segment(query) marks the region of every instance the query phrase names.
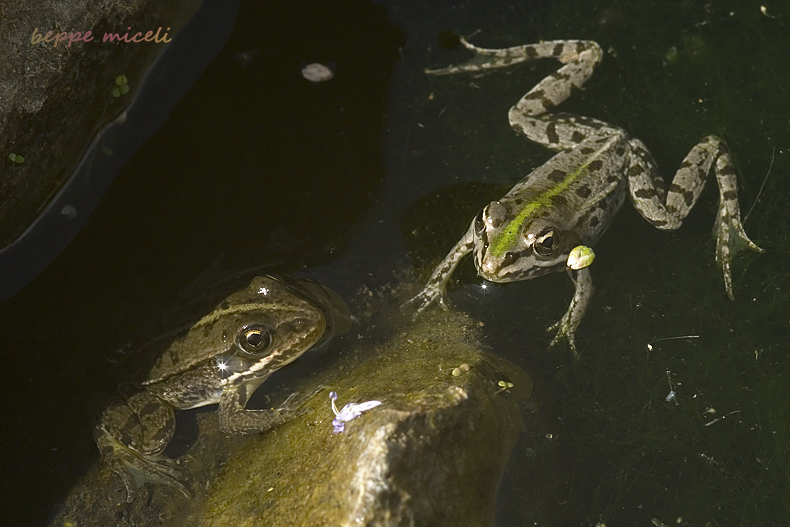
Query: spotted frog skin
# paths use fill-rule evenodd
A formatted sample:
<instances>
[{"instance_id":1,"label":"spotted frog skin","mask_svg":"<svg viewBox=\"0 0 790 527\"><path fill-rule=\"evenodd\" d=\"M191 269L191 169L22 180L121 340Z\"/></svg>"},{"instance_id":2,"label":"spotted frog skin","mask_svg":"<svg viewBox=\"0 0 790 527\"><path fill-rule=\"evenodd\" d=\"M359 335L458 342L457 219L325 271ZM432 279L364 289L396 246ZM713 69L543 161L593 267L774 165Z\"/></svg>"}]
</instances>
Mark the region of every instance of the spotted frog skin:
<instances>
[{"instance_id":1,"label":"spotted frog skin","mask_svg":"<svg viewBox=\"0 0 790 527\"><path fill-rule=\"evenodd\" d=\"M350 327L350 316L344 303L337 295L313 281L266 276L253 279L247 287L230 295L211 312L174 339L167 341L137 392L125 400L116 402L105 409L94 434L103 460L123 479L127 492L127 501L131 502L137 489L146 482L170 485L189 496L170 460L161 454L175 432L175 409L184 410L217 403L221 430L231 433L244 433L264 431L302 415L300 407L306 400L296 401L294 393L276 409L251 410L244 408L252 393L273 373L332 335L344 334Z\"/></svg>"},{"instance_id":2,"label":"spotted frog skin","mask_svg":"<svg viewBox=\"0 0 790 527\"><path fill-rule=\"evenodd\" d=\"M474 46L462 38L461 43L475 54L474 60L461 65L425 72L436 75L483 71L543 58L555 58L564 65L542 80L519 100L509 111L509 122L514 131L559 153L522 180L502 198L487 205L472 222L467 232L434 271L424 289L408 303L416 305L417 315L436 301L446 308L446 284L461 259L472 252L479 276L492 282L503 283L524 280L567 269L576 291L565 315L548 330L557 330L552 345L565 338L576 357L575 334L594 292L589 267L571 269L567 264L570 252L575 246L592 246L605 231L628 194L636 210L657 229L677 230L696 202L710 173L715 174L720 196L715 232L717 240L716 261L722 269L727 295L733 299L731 261L736 251L745 247L762 252L747 236L741 223L735 171L723 141L715 136L707 136L688 153L667 189L646 146L620 128L599 120L560 113L547 113L581 87L602 59L602 50L596 42L577 40L552 41L503 49L487 49Z\"/></svg>"}]
</instances>

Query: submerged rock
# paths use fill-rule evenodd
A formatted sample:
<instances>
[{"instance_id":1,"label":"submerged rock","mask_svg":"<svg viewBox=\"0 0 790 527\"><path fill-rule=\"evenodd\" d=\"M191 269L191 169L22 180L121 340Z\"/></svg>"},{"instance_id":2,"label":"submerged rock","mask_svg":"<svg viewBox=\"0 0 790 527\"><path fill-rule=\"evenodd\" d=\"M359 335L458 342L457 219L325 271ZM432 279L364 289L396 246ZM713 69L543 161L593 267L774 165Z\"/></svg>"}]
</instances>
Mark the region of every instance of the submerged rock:
<instances>
[{"instance_id":1,"label":"submerged rock","mask_svg":"<svg viewBox=\"0 0 790 527\"><path fill-rule=\"evenodd\" d=\"M383 344L374 356L345 373L338 369L327 382L338 393L340 402L377 400L383 403L346 423L344 432L333 434L333 415L326 393L311 401L315 413L253 441L233 454L221 476L225 483L211 490L200 522L207 525L432 525L477 526L494 524L496 490L507 460L522 427L517 401L529 395L532 383L523 371L503 360L481 352L468 318L460 314L438 313Z\"/></svg>"},{"instance_id":2,"label":"submerged rock","mask_svg":"<svg viewBox=\"0 0 790 527\"><path fill-rule=\"evenodd\" d=\"M126 524L226 526L422 525L493 526L498 485L511 451L523 427L518 403L531 393L531 382L527 374L509 362L481 351L474 322L461 313L435 312L381 344L364 337L341 357L329 356L330 366L322 372L287 390L308 393L321 385L327 387L307 403L310 412L269 432L240 439L219 433L215 412L178 414L197 418L198 438L176 457L195 499L185 499L175 488L148 486L148 494L127 505L122 486L98 464L68 498L51 526L74 522L81 526ZM329 392L336 392L339 405L382 401L337 427ZM330 349L349 349L341 340ZM272 406L288 393L273 396Z\"/></svg>"}]
</instances>

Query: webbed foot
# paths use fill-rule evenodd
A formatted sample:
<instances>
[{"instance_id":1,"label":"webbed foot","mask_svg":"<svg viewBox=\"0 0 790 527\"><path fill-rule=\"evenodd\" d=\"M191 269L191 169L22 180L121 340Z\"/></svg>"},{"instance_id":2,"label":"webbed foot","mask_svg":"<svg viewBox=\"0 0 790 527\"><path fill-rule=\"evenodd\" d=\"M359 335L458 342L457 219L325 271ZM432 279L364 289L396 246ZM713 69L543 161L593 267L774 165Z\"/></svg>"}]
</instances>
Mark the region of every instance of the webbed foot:
<instances>
[{"instance_id":1,"label":"webbed foot","mask_svg":"<svg viewBox=\"0 0 790 527\"><path fill-rule=\"evenodd\" d=\"M570 318L569 313L567 313L561 320L547 328L547 332L557 332L550 344L550 348L558 344L562 341L567 341L573 356L577 361L580 357L575 344L575 329L570 323Z\"/></svg>"},{"instance_id":2,"label":"webbed foot","mask_svg":"<svg viewBox=\"0 0 790 527\"><path fill-rule=\"evenodd\" d=\"M402 310L414 310L413 319L417 319L421 314L433 304L437 304L445 310L449 310L452 306L446 296L445 291L441 288L428 285L418 294L400 306Z\"/></svg>"},{"instance_id":3,"label":"webbed foot","mask_svg":"<svg viewBox=\"0 0 790 527\"><path fill-rule=\"evenodd\" d=\"M716 261L722 270L726 291L730 300L734 300L732 281L731 263L734 255L747 248L758 253L766 252L748 238L741 223L740 216L736 200L734 208L724 196L720 202L715 227L717 240L716 253Z\"/></svg>"},{"instance_id":4,"label":"webbed foot","mask_svg":"<svg viewBox=\"0 0 790 527\"><path fill-rule=\"evenodd\" d=\"M304 397L299 397L299 392L292 393L277 407L275 411L295 412L299 415L302 415L309 410L306 408L302 408L305 404L311 400L319 393L325 390L329 389L329 387L324 385L320 385Z\"/></svg>"},{"instance_id":5,"label":"webbed foot","mask_svg":"<svg viewBox=\"0 0 790 527\"><path fill-rule=\"evenodd\" d=\"M172 460L161 455L147 454L135 450L124 445L109 433L103 426L97 429L95 438L103 460L110 467L112 471L120 476L126 489L126 502L131 503L140 487L147 483L166 485L176 488L187 498L192 498L191 492L180 482L181 475L179 471L172 467Z\"/></svg>"}]
</instances>

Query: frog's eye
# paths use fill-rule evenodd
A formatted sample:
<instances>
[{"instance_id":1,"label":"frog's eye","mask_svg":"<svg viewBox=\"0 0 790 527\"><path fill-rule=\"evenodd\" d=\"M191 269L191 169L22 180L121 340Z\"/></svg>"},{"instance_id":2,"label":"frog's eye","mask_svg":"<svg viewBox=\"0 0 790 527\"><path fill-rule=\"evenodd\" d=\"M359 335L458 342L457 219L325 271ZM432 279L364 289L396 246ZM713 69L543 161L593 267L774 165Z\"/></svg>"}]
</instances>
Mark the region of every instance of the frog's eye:
<instances>
[{"instance_id":1,"label":"frog's eye","mask_svg":"<svg viewBox=\"0 0 790 527\"><path fill-rule=\"evenodd\" d=\"M484 209L480 211L475 220L475 229L478 234L484 232L485 228L484 217L485 209Z\"/></svg>"},{"instance_id":2,"label":"frog's eye","mask_svg":"<svg viewBox=\"0 0 790 527\"><path fill-rule=\"evenodd\" d=\"M486 227L497 228L501 227L505 223L508 212L507 207L497 200L490 203L480 212L475 221L475 227L478 233L482 233Z\"/></svg>"},{"instance_id":3,"label":"frog's eye","mask_svg":"<svg viewBox=\"0 0 790 527\"><path fill-rule=\"evenodd\" d=\"M266 350L270 345L272 340L269 329L261 325L250 325L243 328L239 333L237 338L237 342L240 348L246 352L252 354L256 354Z\"/></svg>"},{"instance_id":4,"label":"frog's eye","mask_svg":"<svg viewBox=\"0 0 790 527\"><path fill-rule=\"evenodd\" d=\"M547 228L540 233L535 239L532 245L532 250L537 256L544 257L549 257L557 253L560 247L561 236L559 232L553 228Z\"/></svg>"}]
</instances>

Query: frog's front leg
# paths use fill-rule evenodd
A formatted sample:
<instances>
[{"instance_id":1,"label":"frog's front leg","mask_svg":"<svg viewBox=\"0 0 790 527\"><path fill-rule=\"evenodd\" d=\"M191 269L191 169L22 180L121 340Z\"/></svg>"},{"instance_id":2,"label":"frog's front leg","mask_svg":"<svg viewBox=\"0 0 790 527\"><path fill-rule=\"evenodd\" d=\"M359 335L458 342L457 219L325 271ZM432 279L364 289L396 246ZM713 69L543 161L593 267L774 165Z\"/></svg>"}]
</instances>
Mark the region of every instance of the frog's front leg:
<instances>
[{"instance_id":1,"label":"frog's front leg","mask_svg":"<svg viewBox=\"0 0 790 527\"><path fill-rule=\"evenodd\" d=\"M449 302L446 298L446 289L447 283L462 258L474 250L474 234L475 222L473 221L466 233L452 249L440 264L434 270L426 285L422 291L403 305L403 307L411 306L416 307L415 318L436 301L445 309L449 309Z\"/></svg>"},{"instance_id":2,"label":"frog's front leg","mask_svg":"<svg viewBox=\"0 0 790 527\"><path fill-rule=\"evenodd\" d=\"M325 387L321 386L305 397L297 400L298 393L293 393L276 409L251 410L246 408L247 401L256 388L261 384L256 381L248 385L244 385L228 387L221 394L218 411L220 429L227 433L241 434L265 431L297 418L308 411L301 407Z\"/></svg>"},{"instance_id":3,"label":"frog's front leg","mask_svg":"<svg viewBox=\"0 0 790 527\"><path fill-rule=\"evenodd\" d=\"M549 346L555 345L564 339L568 341L572 353L575 359L580 359L575 344L575 332L583 319L590 301L594 292L594 287L589 267L595 257L591 247L579 246L572 251L568 261L568 274L574 283L575 289L574 295L565 314L561 320L549 327L547 331L553 331L557 332Z\"/></svg>"},{"instance_id":4,"label":"frog's front leg","mask_svg":"<svg viewBox=\"0 0 790 527\"><path fill-rule=\"evenodd\" d=\"M737 195L737 181L733 164L724 144L718 137L708 136L691 150L682 163L667 192L651 156L642 142L633 138L629 143L631 147L630 167L628 171L629 192L635 207L641 215L657 228L663 230L673 230L679 228L702 192L706 179L712 170L715 174L719 190L720 201L715 226L717 241L716 262L722 269L726 291L730 299L734 298L732 287L731 260L734 254L746 247L756 252L765 252L749 239L742 226Z\"/></svg>"}]
</instances>

